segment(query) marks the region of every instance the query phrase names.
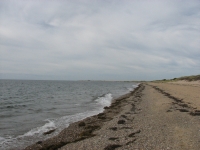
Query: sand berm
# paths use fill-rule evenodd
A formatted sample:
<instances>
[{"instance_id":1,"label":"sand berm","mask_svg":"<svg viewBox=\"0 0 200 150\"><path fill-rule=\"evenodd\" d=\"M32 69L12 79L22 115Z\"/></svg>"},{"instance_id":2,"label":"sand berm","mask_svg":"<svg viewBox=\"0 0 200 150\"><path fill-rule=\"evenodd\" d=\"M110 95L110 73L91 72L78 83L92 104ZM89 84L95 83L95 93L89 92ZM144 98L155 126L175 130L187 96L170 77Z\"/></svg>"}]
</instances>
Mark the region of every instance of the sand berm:
<instances>
[{"instance_id":1,"label":"sand berm","mask_svg":"<svg viewBox=\"0 0 200 150\"><path fill-rule=\"evenodd\" d=\"M54 137L44 141L39 141L36 143L25 148L25 150L104 150L161 150L200 150L200 83L194 84L188 82L174 83L169 83L143 82L132 92L122 96L114 100L113 101L110 107L105 107L105 111L97 115L85 119L81 121L70 124L68 128L64 129L61 133Z\"/></svg>"}]
</instances>

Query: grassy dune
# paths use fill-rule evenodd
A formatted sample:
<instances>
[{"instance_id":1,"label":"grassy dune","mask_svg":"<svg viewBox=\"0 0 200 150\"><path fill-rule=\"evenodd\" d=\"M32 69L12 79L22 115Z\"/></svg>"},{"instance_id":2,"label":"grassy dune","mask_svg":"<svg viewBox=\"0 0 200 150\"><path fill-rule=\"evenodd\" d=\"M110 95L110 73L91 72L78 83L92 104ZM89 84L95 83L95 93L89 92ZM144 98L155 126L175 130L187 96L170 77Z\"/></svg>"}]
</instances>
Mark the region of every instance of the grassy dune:
<instances>
[{"instance_id":1,"label":"grassy dune","mask_svg":"<svg viewBox=\"0 0 200 150\"><path fill-rule=\"evenodd\" d=\"M183 80L190 81L195 81L200 80L200 75L193 75L189 76L185 76L177 78L170 79L156 80L158 82L162 81L163 82L177 81Z\"/></svg>"},{"instance_id":2,"label":"grassy dune","mask_svg":"<svg viewBox=\"0 0 200 150\"><path fill-rule=\"evenodd\" d=\"M194 75L190 76L186 76L175 79L176 80L181 80L194 81L200 80L200 75Z\"/></svg>"}]
</instances>

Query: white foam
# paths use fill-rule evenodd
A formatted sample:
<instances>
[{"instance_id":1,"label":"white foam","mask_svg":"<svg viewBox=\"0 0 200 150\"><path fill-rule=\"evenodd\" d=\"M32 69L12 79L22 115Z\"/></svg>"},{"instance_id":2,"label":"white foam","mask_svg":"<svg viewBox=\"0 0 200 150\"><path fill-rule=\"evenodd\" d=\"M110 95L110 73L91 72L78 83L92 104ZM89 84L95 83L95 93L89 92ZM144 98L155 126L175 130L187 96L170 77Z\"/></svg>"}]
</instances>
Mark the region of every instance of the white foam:
<instances>
[{"instance_id":1,"label":"white foam","mask_svg":"<svg viewBox=\"0 0 200 150\"><path fill-rule=\"evenodd\" d=\"M131 85L135 88L136 88L141 84L139 83L137 84Z\"/></svg>"},{"instance_id":2,"label":"white foam","mask_svg":"<svg viewBox=\"0 0 200 150\"><path fill-rule=\"evenodd\" d=\"M22 135L20 135L16 137L10 137L6 138L0 137L0 149L4 150L9 149L16 149L14 148L22 149L24 146L25 144L27 147L27 143L29 145L32 140L32 138L35 138L36 139L45 135L43 135L43 133L56 128L55 123L54 121L48 119L45 121L49 121L47 123L40 127L35 128ZM46 137L42 137L44 138Z\"/></svg>"},{"instance_id":3,"label":"white foam","mask_svg":"<svg viewBox=\"0 0 200 150\"><path fill-rule=\"evenodd\" d=\"M127 88L128 92L130 92L134 91L134 89L138 87L140 83L132 85L132 87Z\"/></svg>"},{"instance_id":4,"label":"white foam","mask_svg":"<svg viewBox=\"0 0 200 150\"><path fill-rule=\"evenodd\" d=\"M5 137L4 139L4 137L0 137L0 148L1 150L5 150L8 148L6 148L8 144L12 142L14 138L13 139L10 135L9 137Z\"/></svg>"},{"instance_id":5,"label":"white foam","mask_svg":"<svg viewBox=\"0 0 200 150\"><path fill-rule=\"evenodd\" d=\"M109 93L101 97L99 97L94 101L97 102L97 107L98 109L95 108L92 110L81 113L73 114L75 115L64 116L56 120L56 128L65 127L66 127L70 124L77 121L84 119L88 117L99 113L102 112L104 107L106 106L110 106L111 104L111 102L113 98L111 93Z\"/></svg>"},{"instance_id":6,"label":"white foam","mask_svg":"<svg viewBox=\"0 0 200 150\"><path fill-rule=\"evenodd\" d=\"M5 138L1 137L0 138L0 144L2 144L5 140Z\"/></svg>"},{"instance_id":7,"label":"white foam","mask_svg":"<svg viewBox=\"0 0 200 150\"><path fill-rule=\"evenodd\" d=\"M133 91L134 88L126 88L128 89L128 93L129 92Z\"/></svg>"},{"instance_id":8,"label":"white foam","mask_svg":"<svg viewBox=\"0 0 200 150\"><path fill-rule=\"evenodd\" d=\"M97 102L104 107L106 106L110 106L111 104L111 102L113 98L111 93L110 93L106 94L106 95L102 97L98 97L95 101Z\"/></svg>"},{"instance_id":9,"label":"white foam","mask_svg":"<svg viewBox=\"0 0 200 150\"><path fill-rule=\"evenodd\" d=\"M38 127L33 129L21 136L21 137L28 136L34 136L36 134L43 134L43 133L48 131L52 129L55 129L56 128L55 123L54 121L47 119L45 120L49 122L47 123L41 127Z\"/></svg>"},{"instance_id":10,"label":"white foam","mask_svg":"<svg viewBox=\"0 0 200 150\"><path fill-rule=\"evenodd\" d=\"M84 119L97 113L95 112L97 111L86 111L86 112L74 114L75 115L65 116L64 116L60 118L59 119L57 126L63 126L64 124L65 127L69 125L71 123Z\"/></svg>"}]
</instances>

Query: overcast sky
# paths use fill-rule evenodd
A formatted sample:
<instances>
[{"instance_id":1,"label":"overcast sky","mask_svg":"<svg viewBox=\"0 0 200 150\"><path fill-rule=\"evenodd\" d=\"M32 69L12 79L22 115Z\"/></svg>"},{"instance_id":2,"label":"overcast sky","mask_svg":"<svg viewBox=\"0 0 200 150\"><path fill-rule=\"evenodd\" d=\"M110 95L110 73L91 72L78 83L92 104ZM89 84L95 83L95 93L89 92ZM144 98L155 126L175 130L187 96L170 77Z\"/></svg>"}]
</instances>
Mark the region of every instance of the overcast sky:
<instances>
[{"instance_id":1,"label":"overcast sky","mask_svg":"<svg viewBox=\"0 0 200 150\"><path fill-rule=\"evenodd\" d=\"M200 0L83 0L81 1L75 0L0 0L0 78L7 79L25 79L58 80L144 80L165 79L188 75L200 74Z\"/></svg>"}]
</instances>

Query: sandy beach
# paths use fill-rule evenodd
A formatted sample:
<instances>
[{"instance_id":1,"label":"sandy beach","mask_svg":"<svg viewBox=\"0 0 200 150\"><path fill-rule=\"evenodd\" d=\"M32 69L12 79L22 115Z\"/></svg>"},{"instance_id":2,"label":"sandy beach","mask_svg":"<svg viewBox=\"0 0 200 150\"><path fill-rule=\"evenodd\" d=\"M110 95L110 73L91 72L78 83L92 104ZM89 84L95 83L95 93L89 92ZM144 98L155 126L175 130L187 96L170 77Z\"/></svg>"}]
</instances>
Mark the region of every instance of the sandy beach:
<instances>
[{"instance_id":1,"label":"sandy beach","mask_svg":"<svg viewBox=\"0 0 200 150\"><path fill-rule=\"evenodd\" d=\"M132 92L122 96L114 100L110 107L105 107L105 111L99 114L71 124L68 128L64 129L61 133L54 137L44 141L39 141L32 145L25 148L25 150L88 150L137 150L171 150L200 150L200 86L199 81L194 83L190 82L163 83L161 82L146 82L142 83Z\"/></svg>"}]
</instances>

